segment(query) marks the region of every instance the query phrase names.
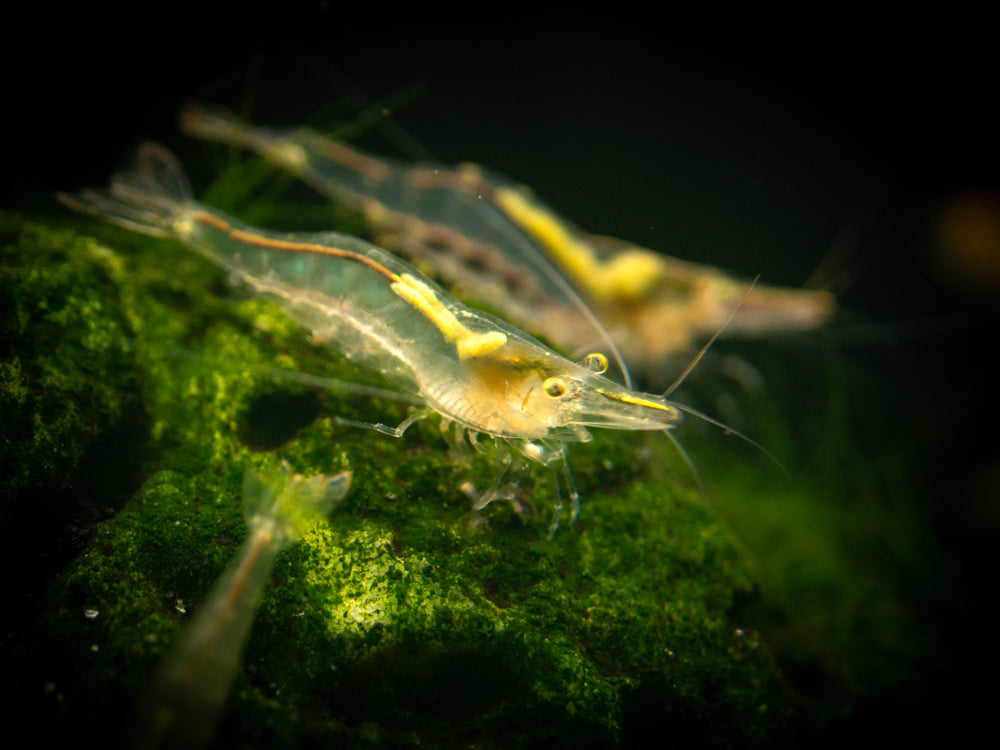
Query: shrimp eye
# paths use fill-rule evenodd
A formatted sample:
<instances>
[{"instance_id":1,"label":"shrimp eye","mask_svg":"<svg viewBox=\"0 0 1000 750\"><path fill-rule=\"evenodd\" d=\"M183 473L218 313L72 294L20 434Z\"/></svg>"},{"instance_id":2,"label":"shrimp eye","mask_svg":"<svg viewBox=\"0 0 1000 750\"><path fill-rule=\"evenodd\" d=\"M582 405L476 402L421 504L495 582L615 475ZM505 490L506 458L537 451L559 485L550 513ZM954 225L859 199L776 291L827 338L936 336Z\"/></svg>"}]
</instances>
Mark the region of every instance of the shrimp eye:
<instances>
[{"instance_id":1,"label":"shrimp eye","mask_svg":"<svg viewBox=\"0 0 1000 750\"><path fill-rule=\"evenodd\" d=\"M565 381L561 378L555 377L550 377L545 380L542 386L545 393L552 398L559 398L566 394L567 388Z\"/></svg>"},{"instance_id":2,"label":"shrimp eye","mask_svg":"<svg viewBox=\"0 0 1000 750\"><path fill-rule=\"evenodd\" d=\"M595 373L600 374L604 373L608 369L609 363L607 357L603 354L599 352L594 352L585 356L581 364L586 368Z\"/></svg>"}]
</instances>

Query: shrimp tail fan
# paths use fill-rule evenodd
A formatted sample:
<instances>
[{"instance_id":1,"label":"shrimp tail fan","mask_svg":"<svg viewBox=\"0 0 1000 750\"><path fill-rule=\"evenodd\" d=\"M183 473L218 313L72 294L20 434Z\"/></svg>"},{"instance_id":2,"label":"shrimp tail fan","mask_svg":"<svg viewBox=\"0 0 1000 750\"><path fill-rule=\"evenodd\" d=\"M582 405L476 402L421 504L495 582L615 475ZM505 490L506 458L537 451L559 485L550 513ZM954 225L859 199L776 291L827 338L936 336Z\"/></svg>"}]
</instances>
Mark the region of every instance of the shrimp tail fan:
<instances>
[{"instance_id":1,"label":"shrimp tail fan","mask_svg":"<svg viewBox=\"0 0 1000 750\"><path fill-rule=\"evenodd\" d=\"M181 166L175 157L163 146L153 143L145 143L139 148L134 169L115 174L108 189L103 191L89 189L75 194L57 193L59 201L72 209L113 222L131 229L155 236L173 236L177 234L176 225L190 209L193 200L190 186Z\"/></svg>"}]
</instances>

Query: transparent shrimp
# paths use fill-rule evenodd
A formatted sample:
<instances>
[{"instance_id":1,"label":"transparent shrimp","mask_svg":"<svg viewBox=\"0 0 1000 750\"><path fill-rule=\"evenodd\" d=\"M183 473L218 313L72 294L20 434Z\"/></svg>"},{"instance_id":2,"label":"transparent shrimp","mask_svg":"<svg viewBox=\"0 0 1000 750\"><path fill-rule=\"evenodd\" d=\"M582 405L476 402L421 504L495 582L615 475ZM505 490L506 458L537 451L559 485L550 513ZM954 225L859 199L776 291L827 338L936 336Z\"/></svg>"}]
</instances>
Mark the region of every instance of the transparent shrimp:
<instances>
[{"instance_id":1,"label":"transparent shrimp","mask_svg":"<svg viewBox=\"0 0 1000 750\"><path fill-rule=\"evenodd\" d=\"M613 238L587 235L534 198L529 190L468 163L457 168L412 167L366 154L307 129L283 132L247 125L225 110L190 104L182 113L182 128L193 136L241 145L292 171L324 195L360 210L372 226L378 243L430 264L448 285L471 290L475 297L503 311L510 320L570 351L582 352L595 345L595 329L549 272L553 265L571 281L629 365L642 369L648 377L664 370L665 359L686 353L724 326L727 334L748 336L818 327L830 318L836 302L830 292L757 285L747 294L748 284L717 269L672 258Z\"/></svg>"},{"instance_id":2,"label":"transparent shrimp","mask_svg":"<svg viewBox=\"0 0 1000 750\"><path fill-rule=\"evenodd\" d=\"M604 376L609 360L596 352L575 363L503 321L463 305L408 264L375 245L341 233L283 234L250 228L195 201L178 162L163 147L147 143L139 149L136 171L115 175L107 192L92 191L59 196L63 204L148 234L175 237L217 263L261 295L274 299L292 318L350 358L383 375L422 406L397 426L367 425L397 438L417 419L434 411L458 427L456 432L476 447L479 434L491 435L502 449L502 474L474 504L478 509L510 491L504 480L510 468L529 460L551 468L555 477L556 505L551 531L556 529L560 513L560 477L572 504L573 518L578 512L578 496L566 462L566 444L591 440L590 428L667 432L681 421L683 408L661 395L636 392Z\"/></svg>"},{"instance_id":3,"label":"transparent shrimp","mask_svg":"<svg viewBox=\"0 0 1000 750\"><path fill-rule=\"evenodd\" d=\"M274 475L265 476L248 469L244 479L244 513L250 534L227 569L214 585L197 615L162 661L146 693L141 698L133 746L149 750L156 748L199 748L208 745L232 681L262 593L278 553L297 540L309 525L329 514L350 488L351 474L346 472L330 477L293 475L289 464L283 461Z\"/></svg>"}]
</instances>

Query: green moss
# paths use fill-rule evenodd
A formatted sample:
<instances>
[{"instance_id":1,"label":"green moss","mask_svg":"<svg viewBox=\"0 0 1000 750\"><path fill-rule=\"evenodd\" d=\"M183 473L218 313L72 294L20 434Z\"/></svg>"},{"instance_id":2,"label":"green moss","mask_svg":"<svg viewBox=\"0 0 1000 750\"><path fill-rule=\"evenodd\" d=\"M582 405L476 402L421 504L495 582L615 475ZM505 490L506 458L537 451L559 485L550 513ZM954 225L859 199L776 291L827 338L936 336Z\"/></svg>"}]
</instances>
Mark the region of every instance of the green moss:
<instances>
[{"instance_id":1,"label":"green moss","mask_svg":"<svg viewBox=\"0 0 1000 750\"><path fill-rule=\"evenodd\" d=\"M376 723L394 744L427 738L449 744L462 737L497 746L544 743L608 745L620 739L623 715L644 683L673 686L659 697L659 708L685 714L687 721L704 721L705 739L744 736L740 728L769 698L771 670L761 651L735 642L727 611L734 589L749 581L722 532L679 533L694 520L700 526L710 523L696 505L664 497L648 508L595 493L587 508L594 516L594 531L566 531L548 543L541 518L525 528L487 528L468 533L460 510L449 519L424 520L413 534L386 515L360 519L348 506L332 524L317 526L276 564L245 658L248 669L231 710L256 714L262 702L281 710L295 737L322 731L351 738L361 725ZM100 529L92 545L64 578L57 598L78 603L59 617L64 643L79 643L84 632L105 651L128 657L128 676L115 672L115 679L136 685L171 637L171 631L197 603L223 568L233 540L245 533L234 509L240 505L228 483L209 472L194 479L167 471L152 478L124 512ZM646 539L618 535L653 522L663 532ZM432 498L413 498L422 516L439 515ZM83 616L88 609L101 613L92 621Z\"/></svg>"},{"instance_id":2,"label":"green moss","mask_svg":"<svg viewBox=\"0 0 1000 750\"><path fill-rule=\"evenodd\" d=\"M3 404L5 464L21 467L5 477L6 497L38 500L70 475L89 444L120 424L129 409L145 415L133 439L151 447L140 469L143 480L126 507L94 532L84 550L53 583L30 638L19 645L12 663L49 688L40 699L66 733L121 731L152 666L191 616L246 534L240 496L244 467L268 468L285 458L299 474L354 472L352 490L329 523L319 524L277 559L218 738L219 747L291 747L326 742L350 746L600 747L635 744L649 730L680 742L727 746L779 743L799 719L765 636L751 628L744 604L759 597L761 569L751 570L735 539L694 493L680 489L660 467L665 446L647 436L605 432L570 453L583 504L580 520L547 539L553 491L542 470L527 477L525 513L494 503L473 531L461 482L493 471L487 456L458 457L443 439L436 417L417 424L401 439L337 425L329 416L397 424L406 412L398 403L312 391L272 375L272 368L371 382L336 354L315 346L271 304L234 298L217 269L179 246L87 222L78 230L101 236L104 242L67 230L50 230L4 213ZM830 586L843 593L850 568L833 548L826 556ZM763 571L781 592L792 590L795 572L776 563ZM269 413L287 416L296 403L302 418L264 423ZM877 640L891 638L892 617L880 621ZM748 511L734 528L761 530ZM810 497L801 496L792 507L811 514ZM802 590L817 591L815 579L801 580ZM113 457L94 470L114 472ZM768 602L781 612L791 599ZM853 630L833 628L849 640Z\"/></svg>"},{"instance_id":3,"label":"green moss","mask_svg":"<svg viewBox=\"0 0 1000 750\"><path fill-rule=\"evenodd\" d=\"M0 384L0 466L0 523L32 488L62 489L80 465L81 458L98 436L120 417L131 396L132 374L125 351L131 330L127 315L127 294L120 259L93 240L66 231L56 232L0 211Z\"/></svg>"}]
</instances>

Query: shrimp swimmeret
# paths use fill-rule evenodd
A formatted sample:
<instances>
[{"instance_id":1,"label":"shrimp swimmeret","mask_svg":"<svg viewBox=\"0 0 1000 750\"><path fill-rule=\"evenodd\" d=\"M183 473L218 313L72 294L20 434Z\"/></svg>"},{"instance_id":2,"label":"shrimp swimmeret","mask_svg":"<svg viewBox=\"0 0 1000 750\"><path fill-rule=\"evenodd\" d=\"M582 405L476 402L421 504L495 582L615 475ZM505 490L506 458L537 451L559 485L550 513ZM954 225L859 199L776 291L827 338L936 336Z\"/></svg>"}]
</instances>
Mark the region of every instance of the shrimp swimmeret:
<instances>
[{"instance_id":1,"label":"shrimp swimmeret","mask_svg":"<svg viewBox=\"0 0 1000 750\"><path fill-rule=\"evenodd\" d=\"M176 238L223 267L259 294L275 300L296 322L365 367L378 371L423 407L414 411L397 427L366 425L399 438L414 421L434 411L457 426L456 433L478 447L476 437L484 433L495 438L503 458L503 469L490 488L473 502L477 510L506 495L511 485L502 485L508 470L526 459L552 468L556 479L556 506L552 527L554 532L560 514L559 472L576 516L579 501L566 461L565 444L591 440L588 428L668 431L680 422L683 408L661 395L636 392L603 376L609 362L603 354L591 354L580 363L568 360L511 325L462 304L402 260L366 241L341 233L289 234L253 229L194 200L179 162L162 146L146 144L139 148L136 170L115 175L107 192L90 190L58 197L68 206L147 234Z\"/></svg>"}]
</instances>

